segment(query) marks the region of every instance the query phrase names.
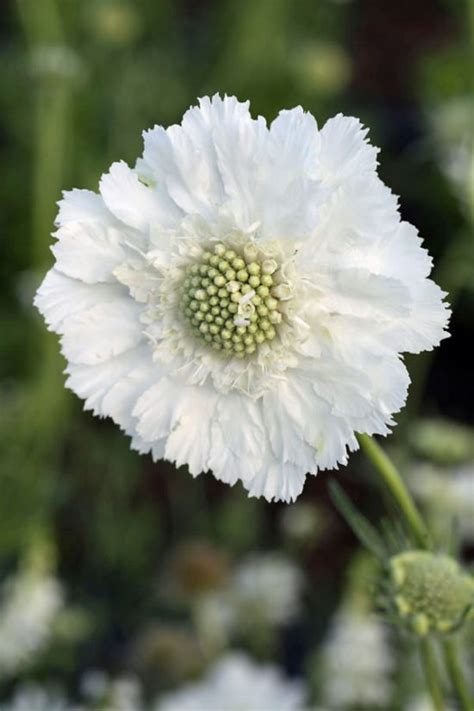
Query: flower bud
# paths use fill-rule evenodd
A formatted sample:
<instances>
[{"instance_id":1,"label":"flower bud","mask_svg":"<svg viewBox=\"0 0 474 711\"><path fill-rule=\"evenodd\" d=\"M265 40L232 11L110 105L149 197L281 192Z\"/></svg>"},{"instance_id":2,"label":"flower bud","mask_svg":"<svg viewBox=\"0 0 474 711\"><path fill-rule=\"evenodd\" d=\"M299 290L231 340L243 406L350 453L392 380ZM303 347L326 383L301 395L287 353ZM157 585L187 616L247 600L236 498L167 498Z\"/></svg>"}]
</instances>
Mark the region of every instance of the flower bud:
<instances>
[{"instance_id":1,"label":"flower bud","mask_svg":"<svg viewBox=\"0 0 474 711\"><path fill-rule=\"evenodd\" d=\"M448 556L435 554L425 551L414 550L401 553L393 557L390 562L390 572L393 601L397 612L402 621L417 635L424 636L430 632L447 633L454 631L461 625L474 602L474 580L465 573L456 561Z\"/></svg>"}]
</instances>

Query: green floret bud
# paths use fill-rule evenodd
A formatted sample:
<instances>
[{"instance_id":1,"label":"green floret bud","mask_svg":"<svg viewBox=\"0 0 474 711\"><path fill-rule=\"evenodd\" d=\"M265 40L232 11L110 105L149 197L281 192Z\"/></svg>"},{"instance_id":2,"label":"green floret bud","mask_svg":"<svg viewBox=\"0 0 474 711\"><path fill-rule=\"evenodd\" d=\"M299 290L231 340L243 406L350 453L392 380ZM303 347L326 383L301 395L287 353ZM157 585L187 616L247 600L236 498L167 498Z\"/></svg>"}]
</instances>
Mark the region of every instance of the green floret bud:
<instances>
[{"instance_id":1,"label":"green floret bud","mask_svg":"<svg viewBox=\"0 0 474 711\"><path fill-rule=\"evenodd\" d=\"M250 262L247 266L247 271L248 271L250 275L259 275L261 271L261 266L256 262Z\"/></svg>"},{"instance_id":2,"label":"green floret bud","mask_svg":"<svg viewBox=\"0 0 474 711\"><path fill-rule=\"evenodd\" d=\"M242 270L246 267L246 263L245 262L242 258L238 257L237 257L233 259L232 263L232 267L237 271Z\"/></svg>"}]
</instances>

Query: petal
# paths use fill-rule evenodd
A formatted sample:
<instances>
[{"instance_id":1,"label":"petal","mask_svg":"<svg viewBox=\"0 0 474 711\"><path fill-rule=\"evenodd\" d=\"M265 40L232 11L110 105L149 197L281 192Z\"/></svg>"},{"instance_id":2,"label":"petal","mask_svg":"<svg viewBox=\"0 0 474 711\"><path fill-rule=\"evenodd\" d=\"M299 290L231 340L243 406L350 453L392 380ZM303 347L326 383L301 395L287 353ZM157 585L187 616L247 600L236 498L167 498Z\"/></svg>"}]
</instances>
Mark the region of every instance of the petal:
<instances>
[{"instance_id":1,"label":"petal","mask_svg":"<svg viewBox=\"0 0 474 711\"><path fill-rule=\"evenodd\" d=\"M367 139L368 129L365 129L357 118L345 116L339 114L327 121L321 130L321 147L319 159L320 172L325 180L331 182L341 182L351 176L376 171L378 149L370 145Z\"/></svg>"},{"instance_id":2,"label":"petal","mask_svg":"<svg viewBox=\"0 0 474 711\"><path fill-rule=\"evenodd\" d=\"M80 397L85 400L85 410L92 410L94 415L105 416L113 416L112 412L104 407L104 399L107 395L123 378L136 369L142 367L144 363L151 363L151 354L148 344L143 344L136 348L127 351L118 356L94 365L86 365L79 363L69 363L65 371L69 376L66 382L66 386ZM118 424L123 425L119 419Z\"/></svg>"},{"instance_id":3,"label":"petal","mask_svg":"<svg viewBox=\"0 0 474 711\"><path fill-rule=\"evenodd\" d=\"M259 470L265 458L265 444L267 440L261 409L258 403L247 397L236 393L229 393L220 397L217 403L216 411L212 426L212 448L209 461L209 467L215 476L222 481L233 484L239 479L244 480L253 476L255 472Z\"/></svg>"},{"instance_id":4,"label":"petal","mask_svg":"<svg viewBox=\"0 0 474 711\"><path fill-rule=\"evenodd\" d=\"M123 289L117 284L104 283L91 285L68 277L53 268L47 274L36 294L34 300L35 305L43 316L50 330L63 334L63 325L72 315L88 309L96 304L115 300L123 294Z\"/></svg>"},{"instance_id":5,"label":"petal","mask_svg":"<svg viewBox=\"0 0 474 711\"><path fill-rule=\"evenodd\" d=\"M71 222L83 222L99 220L105 222L110 221L113 217L107 208L101 196L89 190L77 189L63 192L63 199L58 202L59 210L56 222L59 226L63 226Z\"/></svg>"},{"instance_id":6,"label":"petal","mask_svg":"<svg viewBox=\"0 0 474 711\"><path fill-rule=\"evenodd\" d=\"M140 317L141 308L128 297L123 297L113 301L95 305L91 308L70 317L64 325L64 334L61 341L63 354L71 362L92 365L103 362L137 346L143 339Z\"/></svg>"},{"instance_id":7,"label":"petal","mask_svg":"<svg viewBox=\"0 0 474 711\"><path fill-rule=\"evenodd\" d=\"M401 221L393 232L373 247L372 253L367 255L367 268L376 273L380 273L386 276L394 277L409 285L415 281L428 277L432 268L432 260L427 251L421 247L422 242L415 227L409 223Z\"/></svg>"},{"instance_id":8,"label":"petal","mask_svg":"<svg viewBox=\"0 0 474 711\"><path fill-rule=\"evenodd\" d=\"M116 282L113 272L115 268L126 260L128 253L123 233L114 228L99 222L91 222L87 223L70 223L59 229L56 235L59 241L51 248L56 258L55 268L63 274L90 284L98 282Z\"/></svg>"},{"instance_id":9,"label":"petal","mask_svg":"<svg viewBox=\"0 0 474 711\"><path fill-rule=\"evenodd\" d=\"M318 307L329 313L344 314L351 314L358 317L376 320L390 320L398 317L407 316L410 312L411 303L410 292L403 283L396 279L374 274L362 268L342 269L331 268L317 276L317 286L322 292L318 301Z\"/></svg>"},{"instance_id":10,"label":"petal","mask_svg":"<svg viewBox=\"0 0 474 711\"><path fill-rule=\"evenodd\" d=\"M147 390L138 401L133 412L138 421L136 429L138 434L143 440L151 442L167 437L165 448L165 457L180 466L187 463L190 473L195 476L207 469L211 446L211 429L215 406L219 395L212 387L204 387L184 386L168 377L163 377L160 381Z\"/></svg>"},{"instance_id":11,"label":"petal","mask_svg":"<svg viewBox=\"0 0 474 711\"><path fill-rule=\"evenodd\" d=\"M262 496L268 501L280 501L291 502L295 500L303 489L306 473L293 464L280 462L275 459L270 459L262 467L252 479L244 481L244 486L248 491L250 497L258 497Z\"/></svg>"},{"instance_id":12,"label":"petal","mask_svg":"<svg viewBox=\"0 0 474 711\"><path fill-rule=\"evenodd\" d=\"M405 318L397 319L390 323L385 331L384 336L395 350L404 352L417 353L427 350L431 350L440 343L440 341L449 336L447 328L451 312L449 306L442 300L447 294L440 289L436 283L429 279L425 279L419 282L414 282L410 288L411 306L410 313Z\"/></svg>"},{"instance_id":13,"label":"petal","mask_svg":"<svg viewBox=\"0 0 474 711\"><path fill-rule=\"evenodd\" d=\"M175 217L162 202L160 193L152 187L146 185L141 182L136 172L122 161L113 163L108 173L103 175L100 182L100 192L107 207L120 221L133 228L146 233L150 228L158 226L166 227L176 225Z\"/></svg>"}]
</instances>

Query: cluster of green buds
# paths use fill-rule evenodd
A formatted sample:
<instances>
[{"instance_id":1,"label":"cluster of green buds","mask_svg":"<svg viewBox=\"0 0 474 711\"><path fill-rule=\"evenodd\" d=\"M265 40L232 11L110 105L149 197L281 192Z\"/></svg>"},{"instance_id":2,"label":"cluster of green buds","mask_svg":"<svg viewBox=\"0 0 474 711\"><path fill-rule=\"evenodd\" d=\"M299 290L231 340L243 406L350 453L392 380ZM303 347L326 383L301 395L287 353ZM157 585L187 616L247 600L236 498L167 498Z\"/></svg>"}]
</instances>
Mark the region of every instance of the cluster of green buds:
<instances>
[{"instance_id":1,"label":"cluster of green buds","mask_svg":"<svg viewBox=\"0 0 474 711\"><path fill-rule=\"evenodd\" d=\"M398 554L390 560L390 570L392 597L399 618L417 635L424 636L431 632L451 633L460 627L474 605L474 580L460 566L455 560L450 557L419 550L414 550Z\"/></svg>"},{"instance_id":2,"label":"cluster of green buds","mask_svg":"<svg viewBox=\"0 0 474 711\"><path fill-rule=\"evenodd\" d=\"M246 243L240 253L218 242L211 251L205 251L199 261L188 265L183 285L182 300L183 312L195 335L215 351L227 356L242 358L253 355L262 343L273 341L277 336L277 329L282 320L281 304L292 296L289 286L281 282L278 263L273 258L261 258L257 247L252 243Z\"/></svg>"}]
</instances>

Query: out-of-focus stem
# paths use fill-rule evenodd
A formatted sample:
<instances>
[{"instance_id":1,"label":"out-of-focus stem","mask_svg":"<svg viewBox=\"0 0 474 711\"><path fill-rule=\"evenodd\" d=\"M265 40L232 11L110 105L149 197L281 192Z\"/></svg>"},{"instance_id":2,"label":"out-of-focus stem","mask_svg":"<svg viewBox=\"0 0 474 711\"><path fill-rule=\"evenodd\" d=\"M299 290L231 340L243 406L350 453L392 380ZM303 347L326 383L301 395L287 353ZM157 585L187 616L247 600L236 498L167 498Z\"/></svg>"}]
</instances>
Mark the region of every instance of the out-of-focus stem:
<instances>
[{"instance_id":1,"label":"out-of-focus stem","mask_svg":"<svg viewBox=\"0 0 474 711\"><path fill-rule=\"evenodd\" d=\"M427 638L420 640L420 653L425 677L435 711L444 711L445 707L442 690L439 681L439 675L437 667L436 659L431 641Z\"/></svg>"},{"instance_id":2,"label":"out-of-focus stem","mask_svg":"<svg viewBox=\"0 0 474 711\"><path fill-rule=\"evenodd\" d=\"M71 81L61 66L56 67L47 65L51 58L59 64L61 49L65 47L63 30L56 0L17 0L18 13L29 51L33 90L35 97L32 134L33 138L31 266L42 273L50 264L49 242L64 173L65 152L69 123L69 109L71 94ZM56 437L63 420L62 414L66 403L56 340L43 328L39 331L33 330L27 348L34 356L35 377L30 387L29 399L24 408L25 432L37 432L32 448L36 455L48 451L52 438Z\"/></svg>"},{"instance_id":3,"label":"out-of-focus stem","mask_svg":"<svg viewBox=\"0 0 474 711\"><path fill-rule=\"evenodd\" d=\"M429 534L425 524L400 474L393 463L374 439L364 434L358 434L358 440L362 449L374 466L382 480L387 487L397 503L399 508L403 514L407 524L414 539L419 546L424 549L429 548Z\"/></svg>"},{"instance_id":4,"label":"out-of-focus stem","mask_svg":"<svg viewBox=\"0 0 474 711\"><path fill-rule=\"evenodd\" d=\"M443 646L444 657L451 681L459 702L460 708L464 711L474 711L474 701L472 698L467 685L459 658L458 651L453 638L449 638L444 641Z\"/></svg>"}]
</instances>

